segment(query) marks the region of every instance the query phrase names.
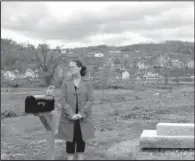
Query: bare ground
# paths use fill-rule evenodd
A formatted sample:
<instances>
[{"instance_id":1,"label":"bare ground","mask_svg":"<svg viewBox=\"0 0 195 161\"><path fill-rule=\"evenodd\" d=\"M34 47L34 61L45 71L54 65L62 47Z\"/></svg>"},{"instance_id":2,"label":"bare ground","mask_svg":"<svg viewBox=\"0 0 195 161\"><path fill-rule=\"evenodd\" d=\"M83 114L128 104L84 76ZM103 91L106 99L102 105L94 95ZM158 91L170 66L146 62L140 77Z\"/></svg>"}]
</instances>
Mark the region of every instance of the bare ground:
<instances>
[{"instance_id":1,"label":"bare ground","mask_svg":"<svg viewBox=\"0 0 195 161\"><path fill-rule=\"evenodd\" d=\"M143 129L155 129L156 124L160 122L175 122L194 123L194 87L184 87L172 90L171 94L169 90L165 90L149 89L145 91L119 90L106 90L103 97L100 90L95 90L95 96L96 100L93 109L93 121L96 128L96 137L88 141L87 142L85 157L86 161L90 159L94 160L111 159L106 155L106 151L118 143L125 141L138 141L141 133ZM46 146L45 137L46 131L38 118L31 115L26 116L23 116L11 118L4 118L1 122L1 159L11 160L24 159L26 160L37 159L45 160L46 156ZM10 109L20 115L24 110L24 100L27 95L32 94L44 94L44 89L22 89L11 90L1 89L1 113L7 109ZM142 160L143 159L150 159L154 160L165 159L194 160L194 150L148 150L146 151L140 150L138 145L136 148L136 156L129 155L128 158L119 158L122 159L127 159L131 160L136 159ZM65 146L64 142L58 140L56 144L56 153L57 151L56 159L63 160L65 159ZM60 96L58 88L56 92L56 97ZM160 95L155 94L157 91ZM186 91L187 95L183 95Z\"/></svg>"}]
</instances>

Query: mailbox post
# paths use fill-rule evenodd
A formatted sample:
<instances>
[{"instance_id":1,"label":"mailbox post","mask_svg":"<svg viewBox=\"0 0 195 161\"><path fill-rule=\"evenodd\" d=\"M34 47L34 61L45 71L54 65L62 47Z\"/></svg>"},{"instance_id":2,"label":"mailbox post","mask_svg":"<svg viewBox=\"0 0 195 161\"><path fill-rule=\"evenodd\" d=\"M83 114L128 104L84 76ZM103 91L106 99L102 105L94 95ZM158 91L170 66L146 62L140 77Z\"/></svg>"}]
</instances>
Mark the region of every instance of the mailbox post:
<instances>
[{"instance_id":1,"label":"mailbox post","mask_svg":"<svg viewBox=\"0 0 195 161\"><path fill-rule=\"evenodd\" d=\"M25 112L28 114L32 114L39 117L47 132L47 136L48 154L48 160L55 160L55 142L54 137L55 139L56 120L55 115L56 117L57 112L55 109L55 99L53 95L53 91L51 91L51 86L47 88L46 95L35 95L27 96L25 100ZM54 90L54 88L52 85L52 90Z\"/></svg>"}]
</instances>

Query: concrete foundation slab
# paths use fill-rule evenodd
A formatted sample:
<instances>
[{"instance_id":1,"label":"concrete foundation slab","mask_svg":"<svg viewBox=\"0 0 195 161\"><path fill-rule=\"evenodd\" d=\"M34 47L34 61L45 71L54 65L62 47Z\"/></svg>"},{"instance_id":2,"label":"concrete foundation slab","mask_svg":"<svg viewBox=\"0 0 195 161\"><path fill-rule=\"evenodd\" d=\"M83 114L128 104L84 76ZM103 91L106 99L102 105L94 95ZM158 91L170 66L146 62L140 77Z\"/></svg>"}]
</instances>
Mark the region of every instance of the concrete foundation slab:
<instances>
[{"instance_id":1,"label":"concrete foundation slab","mask_svg":"<svg viewBox=\"0 0 195 161\"><path fill-rule=\"evenodd\" d=\"M160 123L156 125L157 136L158 135L173 136L194 136L194 124L184 123Z\"/></svg>"},{"instance_id":2,"label":"concrete foundation slab","mask_svg":"<svg viewBox=\"0 0 195 161\"><path fill-rule=\"evenodd\" d=\"M140 138L140 147L143 148L175 148L177 149L194 148L194 136L163 136L159 136L156 134L156 130L143 130L143 131Z\"/></svg>"}]
</instances>

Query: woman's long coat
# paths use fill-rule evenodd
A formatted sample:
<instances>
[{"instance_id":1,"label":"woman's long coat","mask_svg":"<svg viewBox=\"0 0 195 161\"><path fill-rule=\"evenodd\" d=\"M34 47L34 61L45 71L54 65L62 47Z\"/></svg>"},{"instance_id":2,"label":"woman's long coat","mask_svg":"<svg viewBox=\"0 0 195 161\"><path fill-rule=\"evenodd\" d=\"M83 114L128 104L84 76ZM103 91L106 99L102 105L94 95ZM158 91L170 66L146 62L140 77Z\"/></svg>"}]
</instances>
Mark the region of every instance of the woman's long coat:
<instances>
[{"instance_id":1,"label":"woman's long coat","mask_svg":"<svg viewBox=\"0 0 195 161\"><path fill-rule=\"evenodd\" d=\"M68 79L70 80L65 80L62 85L62 98L59 100L62 107L62 108L58 130L58 137L63 140L68 141L73 141L73 139L74 121L70 119L75 113L76 107L76 94L72 79ZM80 119L80 123L82 135L83 140L87 140L94 137L94 131L95 131L94 127L92 123L92 112L91 108L93 104L93 90L92 85L90 81L82 77L77 90L78 100L78 105L79 113L84 118Z\"/></svg>"}]
</instances>

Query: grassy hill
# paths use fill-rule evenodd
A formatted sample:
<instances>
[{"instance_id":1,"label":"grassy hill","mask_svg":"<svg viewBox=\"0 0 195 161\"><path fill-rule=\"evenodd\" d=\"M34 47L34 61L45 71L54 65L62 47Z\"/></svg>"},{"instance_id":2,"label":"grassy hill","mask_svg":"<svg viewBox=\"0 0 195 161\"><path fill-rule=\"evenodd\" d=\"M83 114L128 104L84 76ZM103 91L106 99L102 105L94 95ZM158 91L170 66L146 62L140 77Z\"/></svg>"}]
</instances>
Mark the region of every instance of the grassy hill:
<instances>
[{"instance_id":1,"label":"grassy hill","mask_svg":"<svg viewBox=\"0 0 195 161\"><path fill-rule=\"evenodd\" d=\"M173 58L178 58L183 61L189 60L194 58L194 43L190 42L174 41L166 41L166 42L155 44L136 44L125 46L111 46L103 45L84 47L80 48L64 49L72 53L73 57L85 57L90 53L96 52L96 53L100 52L104 54L106 59L112 55L118 55L118 57L123 56L121 55L127 54L131 57L129 58L144 56L158 57L160 55L166 55ZM18 44L18 43L8 39L1 39L1 58L2 63L1 64L1 68L11 69L11 68L20 70L25 69L30 66L34 63L36 63L36 59L35 52L37 52L37 50L33 45L29 44ZM114 54L115 53L110 53L110 51L120 51L120 53ZM95 58L90 60L96 62Z\"/></svg>"}]
</instances>

